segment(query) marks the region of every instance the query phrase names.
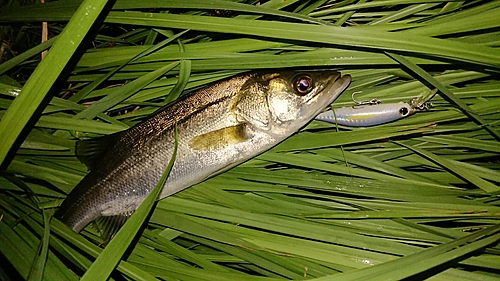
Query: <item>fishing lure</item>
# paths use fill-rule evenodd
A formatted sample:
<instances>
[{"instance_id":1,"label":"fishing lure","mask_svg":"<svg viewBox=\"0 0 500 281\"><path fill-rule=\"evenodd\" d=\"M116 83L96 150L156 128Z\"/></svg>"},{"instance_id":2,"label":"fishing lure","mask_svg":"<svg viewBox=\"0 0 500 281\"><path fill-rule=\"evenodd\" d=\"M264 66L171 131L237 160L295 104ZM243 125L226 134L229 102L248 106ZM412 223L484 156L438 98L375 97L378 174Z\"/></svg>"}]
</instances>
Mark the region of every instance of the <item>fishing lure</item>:
<instances>
[{"instance_id":1,"label":"fishing lure","mask_svg":"<svg viewBox=\"0 0 500 281\"><path fill-rule=\"evenodd\" d=\"M350 127L366 127L379 125L395 121L404 118L422 110L427 110L431 104L427 101L435 94L435 90L433 93L425 98L419 97L411 99L409 102L402 102L382 104L380 100L376 99L359 102L354 99L354 92L352 98L355 103L355 106L338 108L333 110L328 110L316 116L315 120L323 121Z\"/></svg>"}]
</instances>

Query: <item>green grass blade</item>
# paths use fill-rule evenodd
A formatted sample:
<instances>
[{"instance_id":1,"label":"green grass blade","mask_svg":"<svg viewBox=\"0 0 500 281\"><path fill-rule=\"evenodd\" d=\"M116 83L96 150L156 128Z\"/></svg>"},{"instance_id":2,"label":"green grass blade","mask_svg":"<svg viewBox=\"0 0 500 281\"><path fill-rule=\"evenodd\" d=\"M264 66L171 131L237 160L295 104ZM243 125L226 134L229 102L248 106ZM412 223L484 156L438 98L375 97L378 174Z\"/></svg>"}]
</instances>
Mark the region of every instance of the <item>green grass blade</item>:
<instances>
[{"instance_id":1,"label":"green grass blade","mask_svg":"<svg viewBox=\"0 0 500 281\"><path fill-rule=\"evenodd\" d=\"M31 49L13 58L8 61L1 64L0 65L0 75L4 74L5 73L11 69L19 65L23 62L36 55L50 48L54 43L57 40L58 36L56 36L52 38L38 45L37 45Z\"/></svg>"},{"instance_id":2,"label":"green grass blade","mask_svg":"<svg viewBox=\"0 0 500 281\"><path fill-rule=\"evenodd\" d=\"M48 255L49 246L50 232L50 216L47 211L43 210L42 215L43 213L44 225L44 234L42 240L41 239L42 244L40 248L40 253L36 258L33 264L29 275L27 279L30 281L42 280L44 273L45 268Z\"/></svg>"},{"instance_id":3,"label":"green grass blade","mask_svg":"<svg viewBox=\"0 0 500 281\"><path fill-rule=\"evenodd\" d=\"M184 31L163 41L156 45L141 52L133 57L127 61L101 77L88 85L73 96L69 98L69 100L77 102L84 98L92 91L98 86L111 77L125 66L130 63L155 52L165 47L171 42L186 33L188 31Z\"/></svg>"},{"instance_id":4,"label":"green grass blade","mask_svg":"<svg viewBox=\"0 0 500 281\"><path fill-rule=\"evenodd\" d=\"M199 255L188 250L166 238L161 236L161 232L155 234L146 229L143 236L149 239L155 243L154 247L165 250L172 254L195 264L196 264L202 268L211 270L220 271L228 271L227 269L217 264L206 259Z\"/></svg>"},{"instance_id":5,"label":"green grass blade","mask_svg":"<svg viewBox=\"0 0 500 281\"><path fill-rule=\"evenodd\" d=\"M93 119L97 115L102 113L116 105L124 100L125 100L150 83L171 70L177 66L180 62L173 62L157 69L155 71L148 73L137 79L123 86L114 88L114 91L90 106L75 116L77 118Z\"/></svg>"},{"instance_id":6,"label":"green grass blade","mask_svg":"<svg viewBox=\"0 0 500 281\"><path fill-rule=\"evenodd\" d=\"M317 281L333 281L340 280L344 281L357 280L368 278L371 280L399 280L407 278L426 270L432 268L449 261L466 255L472 252L485 247L500 240L500 234L498 233L500 226L492 226L464 237L402 258L373 267L353 272L331 277L327 277L315 279Z\"/></svg>"},{"instance_id":7,"label":"green grass blade","mask_svg":"<svg viewBox=\"0 0 500 281\"><path fill-rule=\"evenodd\" d=\"M76 50L91 27L105 8L107 1L92 0L85 0L76 12L56 41L47 55L42 61L33 74L24 86L19 95L13 102L0 122L0 156L0 163L4 163L9 152L22 131L31 119L36 118L35 113L39 110L47 96L48 92L59 76L68 62L73 56Z\"/></svg>"},{"instance_id":8,"label":"green grass blade","mask_svg":"<svg viewBox=\"0 0 500 281\"><path fill-rule=\"evenodd\" d=\"M128 126L124 124L110 124L98 121L90 120L80 120L73 118L54 116L42 116L36 124L37 127L65 130L71 131L90 132L98 134L109 134L117 132L128 128Z\"/></svg>"},{"instance_id":9,"label":"green grass blade","mask_svg":"<svg viewBox=\"0 0 500 281\"><path fill-rule=\"evenodd\" d=\"M406 126L396 128L392 127L380 128L376 127L353 131L344 131L338 132L329 130L318 134L307 132L301 132L294 137L286 140L272 150L279 151L306 150L327 147L332 147L350 144L360 144L375 140L382 140L397 136L417 134L421 134L429 130L425 125L419 124L420 125Z\"/></svg>"},{"instance_id":10,"label":"green grass blade","mask_svg":"<svg viewBox=\"0 0 500 281\"><path fill-rule=\"evenodd\" d=\"M423 140L433 142L460 147L470 148L487 151L489 152L500 153L500 147L496 141L488 141L486 140L474 139L471 143L471 139L469 138L457 136L446 136L425 136L422 138Z\"/></svg>"},{"instance_id":11,"label":"green grass blade","mask_svg":"<svg viewBox=\"0 0 500 281\"><path fill-rule=\"evenodd\" d=\"M186 1L178 0L164 1L158 0L143 2L124 0L118 0L113 7L114 10L125 10L164 9L192 9L215 10L222 10L246 12L262 15L272 15L311 23L322 24L327 24L321 20L297 13L293 13L279 10L279 8L292 4L297 0L293 1L279 2L273 5L272 1L261 5L253 5L216 0L208 2L202 0ZM78 7L74 1L71 3L50 2L44 5L32 5L27 11L26 7L20 8L10 8L4 15L0 16L0 21L67 21ZM245 18L258 18L255 16L241 16Z\"/></svg>"},{"instance_id":12,"label":"green grass blade","mask_svg":"<svg viewBox=\"0 0 500 281\"><path fill-rule=\"evenodd\" d=\"M438 3L427 3L423 4L420 4L408 6L407 8L399 10L398 12L389 15L376 20L370 23L370 25L383 24L398 20L400 19L419 12L428 9L432 8L438 5Z\"/></svg>"},{"instance_id":13,"label":"green grass blade","mask_svg":"<svg viewBox=\"0 0 500 281\"><path fill-rule=\"evenodd\" d=\"M107 22L121 24L139 24L158 27L190 29L214 32L218 32L259 36L263 36L271 38L330 44L334 46L342 46L347 49L354 46L377 50L383 50L404 51L465 62L484 64L495 68L499 68L500 55L495 49L476 45L473 47L469 44L455 41L418 36L414 36L413 41L408 41L406 35L358 28L354 29L332 26L318 26L281 22L254 21L238 19L215 18L211 17L164 14L150 14L131 12L124 13L120 12L111 12L106 20ZM297 37L298 32L301 36Z\"/></svg>"},{"instance_id":14,"label":"green grass blade","mask_svg":"<svg viewBox=\"0 0 500 281\"><path fill-rule=\"evenodd\" d=\"M178 80L177 82L163 102L165 105L177 99L181 94L184 90L188 82L189 78L191 74L191 60L181 60L180 63L180 67ZM186 49L184 45L181 41L178 41L180 50L182 52L186 52Z\"/></svg>"},{"instance_id":15,"label":"green grass blade","mask_svg":"<svg viewBox=\"0 0 500 281\"><path fill-rule=\"evenodd\" d=\"M494 28L498 28L500 25L498 21L498 17L500 17L500 8L497 8L473 15L468 16L466 25L460 24L464 21L461 19L451 20L437 24L433 24L407 31L409 36L418 35L432 36L436 36L449 35L454 33L477 32L485 29Z\"/></svg>"},{"instance_id":16,"label":"green grass blade","mask_svg":"<svg viewBox=\"0 0 500 281\"><path fill-rule=\"evenodd\" d=\"M345 4L330 8L324 9L320 11L309 13L310 16L318 17L326 15L333 13L343 12L353 10L358 10L368 8L376 8L385 6L400 5L408 4L409 5L419 3L452 2L456 1L440 0L420 0L416 1L410 0L382 0L380 1L371 2L365 3L361 3L351 4L350 1L345 1Z\"/></svg>"},{"instance_id":17,"label":"green grass blade","mask_svg":"<svg viewBox=\"0 0 500 281\"><path fill-rule=\"evenodd\" d=\"M406 145L400 142L394 142L413 151L420 155L444 168L452 173L456 176L470 183L487 192L492 193L500 193L500 187L482 179L478 176L468 170L456 165L449 160L438 156L432 153L416 147L412 146Z\"/></svg>"}]
</instances>

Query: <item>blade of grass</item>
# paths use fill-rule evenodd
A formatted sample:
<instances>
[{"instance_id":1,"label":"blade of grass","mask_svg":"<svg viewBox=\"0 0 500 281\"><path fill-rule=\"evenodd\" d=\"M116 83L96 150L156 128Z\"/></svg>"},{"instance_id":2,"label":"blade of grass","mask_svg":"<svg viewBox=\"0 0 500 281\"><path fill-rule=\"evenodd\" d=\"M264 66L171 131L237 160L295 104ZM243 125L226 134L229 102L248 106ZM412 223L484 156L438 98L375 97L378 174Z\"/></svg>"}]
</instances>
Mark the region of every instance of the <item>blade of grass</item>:
<instances>
[{"instance_id":1,"label":"blade of grass","mask_svg":"<svg viewBox=\"0 0 500 281\"><path fill-rule=\"evenodd\" d=\"M425 136L421 138L426 141L439 143L461 147L470 148L492 152L500 154L500 147L496 141L492 141L475 139L471 142L471 138L450 135L452 136Z\"/></svg>"},{"instance_id":2,"label":"blade of grass","mask_svg":"<svg viewBox=\"0 0 500 281\"><path fill-rule=\"evenodd\" d=\"M440 4L438 3L425 3L423 4L419 4L411 5L406 8L399 10L396 12L371 22L369 25L383 24L392 22L424 10L430 9Z\"/></svg>"},{"instance_id":3,"label":"blade of grass","mask_svg":"<svg viewBox=\"0 0 500 281\"><path fill-rule=\"evenodd\" d=\"M284 1L279 1L275 4L267 2L262 5L252 5L228 1L213 0L209 2L201 0L194 0L190 1L176 0L165 1L157 0L144 1L117 0L112 10L133 10L156 9L172 9L223 10L254 13L260 15L272 15L301 21L311 23L327 25L321 20L297 13L293 13L276 9L291 4L298 0L282 2ZM64 21L69 19L76 9L78 3L72 2L73 3L54 2L50 2L45 5L33 5L28 7L18 8L9 8L7 12L0 17L0 21ZM258 18L255 16L240 16L246 18Z\"/></svg>"},{"instance_id":4,"label":"blade of grass","mask_svg":"<svg viewBox=\"0 0 500 281\"><path fill-rule=\"evenodd\" d=\"M57 235L70 243L74 247L78 248L79 252L72 252L75 253L83 252L90 256L97 258L102 251L102 249L95 245L90 242L80 235L71 230L70 228L61 222L55 219L52 219L51 222L52 231ZM158 280L148 273L144 271L139 269L131 264L123 261L118 264L118 270L134 280L149 281L153 281Z\"/></svg>"},{"instance_id":5,"label":"blade of grass","mask_svg":"<svg viewBox=\"0 0 500 281\"><path fill-rule=\"evenodd\" d=\"M466 169L456 165L452 162L443 157L440 157L428 151L418 148L415 146L410 146L398 141L394 141L394 143L409 149L438 165L449 171L449 172L462 179L489 193L500 193L500 187L497 186L489 182L484 180L478 176Z\"/></svg>"},{"instance_id":6,"label":"blade of grass","mask_svg":"<svg viewBox=\"0 0 500 281\"><path fill-rule=\"evenodd\" d=\"M362 177L377 180L382 180L390 182L398 182L402 184L420 183L423 185L441 187L446 187L430 181L421 181L410 178L409 179L397 177L397 175L381 173L352 167L346 167L343 165L338 165L326 163L319 161L322 157L311 155L303 155L298 159L296 154L284 153L267 153L259 156L259 159L280 163L283 163L306 168L311 169L315 169L332 173L336 173L348 176Z\"/></svg>"},{"instance_id":7,"label":"blade of grass","mask_svg":"<svg viewBox=\"0 0 500 281\"><path fill-rule=\"evenodd\" d=\"M63 130L84 132L100 134L109 134L128 129L128 126L123 124L110 124L103 122L91 120L80 120L73 118L54 116L42 116L35 125L38 127L56 129Z\"/></svg>"},{"instance_id":8,"label":"blade of grass","mask_svg":"<svg viewBox=\"0 0 500 281\"><path fill-rule=\"evenodd\" d=\"M57 40L58 36L54 36L54 37L38 45L37 45L29 50L18 55L4 63L0 64L0 75L4 74L5 73L15 67L19 65L23 62L36 55L50 48L56 40Z\"/></svg>"},{"instance_id":9,"label":"blade of grass","mask_svg":"<svg viewBox=\"0 0 500 281\"><path fill-rule=\"evenodd\" d=\"M131 0L119 0L113 8L114 9L151 9L166 8L197 9L220 10L225 10L245 12L267 15L272 15L313 23L322 24L326 24L326 22L301 14L288 12L266 7L268 5L252 5L241 3L227 1L213 0L209 2L202 0L193 0L189 1L177 0L164 1L160 0L152 0L145 2L139 2Z\"/></svg>"},{"instance_id":10,"label":"blade of grass","mask_svg":"<svg viewBox=\"0 0 500 281\"><path fill-rule=\"evenodd\" d=\"M125 66L130 63L153 53L163 48L169 44L169 43L178 38L188 31L183 31L145 50L136 55L127 61L106 74L102 76L88 85L73 96L69 98L69 100L77 102L84 98L98 86L108 79L120 70Z\"/></svg>"},{"instance_id":11,"label":"blade of grass","mask_svg":"<svg viewBox=\"0 0 500 281\"><path fill-rule=\"evenodd\" d=\"M497 8L473 15L467 16L467 24L463 25L463 19L450 20L445 22L426 25L421 26L421 27L405 31L409 36L419 35L430 36L438 36L449 35L455 33L463 33L483 30L491 28L498 28L500 25L498 19L500 16L500 8Z\"/></svg>"},{"instance_id":12,"label":"blade of grass","mask_svg":"<svg viewBox=\"0 0 500 281\"><path fill-rule=\"evenodd\" d=\"M171 70L177 66L180 62L173 62L157 69L155 71L148 73L137 79L120 87L115 87L113 93L109 94L105 97L94 103L90 106L76 115L75 118L80 118L91 119L116 105L124 100L125 100L150 83Z\"/></svg>"},{"instance_id":13,"label":"blade of grass","mask_svg":"<svg viewBox=\"0 0 500 281\"><path fill-rule=\"evenodd\" d=\"M180 63L180 68L179 73L178 80L174 87L169 93L165 99L162 104L165 105L177 99L181 94L184 90L188 82L189 78L191 74L191 60L181 60ZM180 52L187 52L186 48L183 43L179 40L178 41Z\"/></svg>"},{"instance_id":14,"label":"blade of grass","mask_svg":"<svg viewBox=\"0 0 500 281\"><path fill-rule=\"evenodd\" d=\"M347 151L335 149L323 150L325 149L316 151L316 153L339 160L344 160L352 164L385 173L389 175L407 179L416 180L432 183L433 182L419 175L414 174L406 171L396 166L393 166L364 155Z\"/></svg>"},{"instance_id":15,"label":"blade of grass","mask_svg":"<svg viewBox=\"0 0 500 281\"><path fill-rule=\"evenodd\" d=\"M340 280L344 281L365 279L374 280L400 280L411 277L428 269L436 267L445 263L464 256L472 252L485 247L500 240L500 234L498 233L500 226L497 225L480 230L462 238L454 240L450 242L404 257L376 266L348 273L320 278L315 279L315 281L333 281Z\"/></svg>"},{"instance_id":16,"label":"blade of grass","mask_svg":"<svg viewBox=\"0 0 500 281\"><path fill-rule=\"evenodd\" d=\"M33 264L27 279L30 281L42 280L44 275L45 266L47 261L49 247L50 231L50 216L47 211L44 210L42 211L44 223L44 234L40 242L41 242L40 252L37 256Z\"/></svg>"},{"instance_id":17,"label":"blade of grass","mask_svg":"<svg viewBox=\"0 0 500 281\"><path fill-rule=\"evenodd\" d=\"M360 144L371 141L378 140L384 140L393 137L404 135L421 134L427 131L431 130L431 128L427 128L425 124L414 125L395 128L394 127L380 128L376 127L353 131L343 131L339 132L333 131L328 131L319 133L305 132L301 132L293 137L286 140L271 150L273 151L289 151L314 149L326 147L333 147L343 145L348 145Z\"/></svg>"},{"instance_id":18,"label":"blade of grass","mask_svg":"<svg viewBox=\"0 0 500 281\"><path fill-rule=\"evenodd\" d=\"M21 226L16 227L16 232L4 221L0 222L0 223L0 238L1 236L0 249L1 253L7 258L18 272L22 278L27 280L30 268L30 262L29 258L33 257L36 253L36 249L32 248L27 241L29 240L36 241L37 237L34 237L33 234ZM60 262L55 256L49 255L46 265L43 271L43 273L46 279L59 280L78 280L77 276L72 272L59 270L51 259ZM3 213L3 220L8 216ZM18 233L20 232L25 232L22 234Z\"/></svg>"},{"instance_id":19,"label":"blade of grass","mask_svg":"<svg viewBox=\"0 0 500 281\"><path fill-rule=\"evenodd\" d=\"M161 249L167 251L171 254L186 260L195 264L205 269L217 271L223 271L227 272L229 270L217 264L212 262L193 252L188 250L166 238L161 236L161 232L157 233L156 234L149 230L145 230L143 235L147 238L154 242L154 248Z\"/></svg>"},{"instance_id":20,"label":"blade of grass","mask_svg":"<svg viewBox=\"0 0 500 281\"><path fill-rule=\"evenodd\" d=\"M0 157L0 165L3 166L9 165L5 160L22 131L31 119L37 118L36 113L43 105L43 101L47 98L47 94L63 70L90 29L95 23L97 19L105 9L108 1L92 0L85 0L75 13L72 18L58 38L47 55L41 62L22 89L20 94L13 102L0 122Z\"/></svg>"},{"instance_id":21,"label":"blade of grass","mask_svg":"<svg viewBox=\"0 0 500 281\"><path fill-rule=\"evenodd\" d=\"M457 2L449 2L441 9L440 13L445 13L453 11L462 7L465 1L461 1Z\"/></svg>"},{"instance_id":22,"label":"blade of grass","mask_svg":"<svg viewBox=\"0 0 500 281\"><path fill-rule=\"evenodd\" d=\"M123 24L135 24L160 27L189 29L216 32L262 36L271 38L330 44L350 49L354 46L366 48L373 50L394 51L404 51L441 58L445 58L463 62L483 64L499 69L500 54L493 48L479 46L455 41L419 36L412 37L414 40L408 41L406 36L402 34L376 31L362 28L346 28L334 26L316 26L305 24L221 18L167 14L158 14L131 12L111 12L106 21L110 23ZM297 37L298 32L301 36Z\"/></svg>"},{"instance_id":23,"label":"blade of grass","mask_svg":"<svg viewBox=\"0 0 500 281\"><path fill-rule=\"evenodd\" d=\"M345 12L347 11L364 9L369 8L376 8L385 6L389 6L403 4L410 4L408 5L419 3L447 2L453 2L448 0L420 0L416 1L412 0L382 0L378 1L365 3L358 3L350 5L343 5L327 9L324 9L320 11L310 13L309 15L314 17L318 17L327 15L333 13ZM347 0L346 2L350 4ZM460 0L453 0L458 1Z\"/></svg>"}]
</instances>

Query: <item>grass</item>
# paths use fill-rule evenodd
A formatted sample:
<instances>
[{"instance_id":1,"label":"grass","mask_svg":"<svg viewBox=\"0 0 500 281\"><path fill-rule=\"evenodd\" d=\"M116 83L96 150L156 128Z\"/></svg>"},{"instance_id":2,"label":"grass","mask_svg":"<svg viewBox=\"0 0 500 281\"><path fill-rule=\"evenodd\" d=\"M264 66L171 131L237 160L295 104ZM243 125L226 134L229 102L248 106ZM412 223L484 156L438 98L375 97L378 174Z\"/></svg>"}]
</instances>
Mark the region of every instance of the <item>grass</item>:
<instances>
[{"instance_id":1,"label":"grass","mask_svg":"<svg viewBox=\"0 0 500 281\"><path fill-rule=\"evenodd\" d=\"M18 7L19 3L7 2L7 11L1 14L2 55L0 69L0 159L3 168L0 179L0 279L55 280L75 280L81 277L120 280L413 280L497 280L500 275L500 204L499 121L500 2L496 1L419 1L411 0L357 1L189 1L117 1L114 6L98 0L52 2ZM249 70L286 67L307 68L333 68L352 75L353 83L332 107L352 106L351 93L361 91L356 100L381 99L384 103L406 101L438 88L430 109L399 121L370 128L349 128L313 121L303 130L267 152L228 171L158 202L150 218L145 211L128 224L126 229L140 234L106 246L91 226L78 235L50 215L87 171L85 166L74 157L75 140L109 134L126 129L177 97L220 79ZM48 22L50 40L42 43L36 40L42 20ZM39 55L45 48L50 50L42 61Z\"/></svg>"}]
</instances>

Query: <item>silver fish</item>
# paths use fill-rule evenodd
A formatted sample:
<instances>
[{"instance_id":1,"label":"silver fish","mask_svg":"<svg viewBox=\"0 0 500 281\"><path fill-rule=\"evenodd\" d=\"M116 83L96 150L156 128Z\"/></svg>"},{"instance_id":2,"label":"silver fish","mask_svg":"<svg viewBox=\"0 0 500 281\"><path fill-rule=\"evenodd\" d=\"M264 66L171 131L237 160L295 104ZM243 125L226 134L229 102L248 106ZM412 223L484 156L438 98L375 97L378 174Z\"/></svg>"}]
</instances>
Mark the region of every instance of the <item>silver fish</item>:
<instances>
[{"instance_id":1,"label":"silver fish","mask_svg":"<svg viewBox=\"0 0 500 281\"><path fill-rule=\"evenodd\" d=\"M276 145L304 126L333 101L347 88L351 80L349 75L342 76L336 71L281 71L249 73L241 75L216 83L194 92L184 98L161 109L144 121L125 131L101 138L80 142L77 146L77 156L90 167L90 171L66 198L55 215L74 230L78 232L91 222L99 218L107 234L115 232L138 207L158 181L173 153L175 123L178 129L178 150L176 158L160 197L164 198L232 167Z\"/></svg>"}]
</instances>

